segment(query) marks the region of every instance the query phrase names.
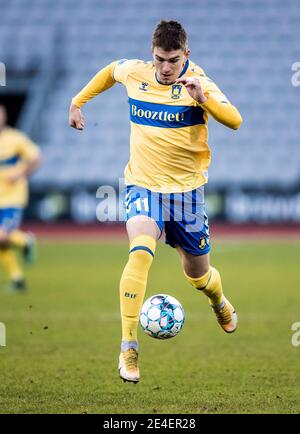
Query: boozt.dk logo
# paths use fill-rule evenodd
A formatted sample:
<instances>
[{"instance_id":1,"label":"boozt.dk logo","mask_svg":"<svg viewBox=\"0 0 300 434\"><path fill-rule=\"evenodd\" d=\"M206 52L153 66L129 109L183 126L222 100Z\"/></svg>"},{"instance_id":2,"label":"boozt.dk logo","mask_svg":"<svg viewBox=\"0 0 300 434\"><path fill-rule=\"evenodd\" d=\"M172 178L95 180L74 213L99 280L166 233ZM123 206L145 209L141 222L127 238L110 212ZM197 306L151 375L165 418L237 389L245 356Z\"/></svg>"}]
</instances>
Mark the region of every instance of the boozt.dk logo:
<instances>
[{"instance_id":1,"label":"boozt.dk logo","mask_svg":"<svg viewBox=\"0 0 300 434\"><path fill-rule=\"evenodd\" d=\"M180 112L174 113L170 113L167 111L160 111L144 110L140 108L139 109L136 105L132 104L131 107L131 112L132 116L140 118L163 121L168 122L183 122L184 120L184 113Z\"/></svg>"},{"instance_id":2,"label":"boozt.dk logo","mask_svg":"<svg viewBox=\"0 0 300 434\"><path fill-rule=\"evenodd\" d=\"M163 128L178 128L194 126L201 124L205 124L204 113L203 109L195 106L173 105L161 104L137 100L129 97L130 111L130 118L131 122L142 125Z\"/></svg>"}]
</instances>

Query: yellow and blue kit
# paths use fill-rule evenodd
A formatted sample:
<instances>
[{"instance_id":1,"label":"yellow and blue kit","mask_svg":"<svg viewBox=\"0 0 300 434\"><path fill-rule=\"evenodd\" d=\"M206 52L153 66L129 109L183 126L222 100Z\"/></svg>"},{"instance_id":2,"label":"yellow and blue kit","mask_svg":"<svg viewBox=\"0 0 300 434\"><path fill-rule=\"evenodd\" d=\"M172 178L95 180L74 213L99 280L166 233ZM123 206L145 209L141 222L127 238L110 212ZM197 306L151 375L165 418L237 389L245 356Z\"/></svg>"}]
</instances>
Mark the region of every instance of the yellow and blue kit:
<instances>
[{"instance_id":1,"label":"yellow and blue kit","mask_svg":"<svg viewBox=\"0 0 300 434\"><path fill-rule=\"evenodd\" d=\"M27 162L39 155L39 149L26 135L10 127L5 127L0 133L0 227L8 232L17 228L21 222L22 212L28 201L28 181L24 178L12 182L11 177L17 175Z\"/></svg>"},{"instance_id":2,"label":"yellow and blue kit","mask_svg":"<svg viewBox=\"0 0 300 434\"><path fill-rule=\"evenodd\" d=\"M210 78L206 76L203 70L192 61L187 60L179 76L198 78L207 100L201 105L192 98L183 84L162 85L157 79L153 62L123 59L107 66L97 73L93 78L72 101L77 107L81 107L90 99L109 88L117 82L121 83L126 87L129 99L131 132L130 141L130 159L125 169L125 183L127 187L125 203L127 219L134 215L134 199L145 205L150 191L152 204L150 212L148 204L144 209L138 206L137 214L151 215L157 207L165 208L160 200L174 203L174 194L183 193L183 197L188 197L187 202L193 207L193 197L203 197L203 186L208 180L207 172L211 159L211 155L208 143L208 115L232 129L238 129L243 119L238 111ZM201 254L207 253L208 237L207 232L198 227L197 243L205 248L185 248L192 253ZM205 230L207 223L204 205L201 223ZM171 245L180 244L181 241L170 236L169 241ZM182 234L186 233L186 223L175 221L176 225L182 225ZM161 230L164 215L160 221L156 219ZM130 211L127 210L130 203ZM157 197L156 202L153 197Z\"/></svg>"}]
</instances>

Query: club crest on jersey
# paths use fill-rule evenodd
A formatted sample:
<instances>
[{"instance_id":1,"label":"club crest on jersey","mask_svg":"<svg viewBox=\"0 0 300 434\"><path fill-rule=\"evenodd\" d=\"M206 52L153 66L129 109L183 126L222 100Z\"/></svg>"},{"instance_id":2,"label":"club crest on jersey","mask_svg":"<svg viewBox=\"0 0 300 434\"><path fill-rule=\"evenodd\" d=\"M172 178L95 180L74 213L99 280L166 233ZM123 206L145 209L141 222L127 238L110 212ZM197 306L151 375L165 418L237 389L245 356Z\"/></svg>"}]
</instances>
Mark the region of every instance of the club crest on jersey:
<instances>
[{"instance_id":1,"label":"club crest on jersey","mask_svg":"<svg viewBox=\"0 0 300 434\"><path fill-rule=\"evenodd\" d=\"M147 91L148 89L148 83L146 82L142 82L139 87L139 89L143 91Z\"/></svg>"},{"instance_id":2,"label":"club crest on jersey","mask_svg":"<svg viewBox=\"0 0 300 434\"><path fill-rule=\"evenodd\" d=\"M172 89L171 98L174 99L179 99L181 95L182 86L177 84L173 85L172 84Z\"/></svg>"}]
</instances>

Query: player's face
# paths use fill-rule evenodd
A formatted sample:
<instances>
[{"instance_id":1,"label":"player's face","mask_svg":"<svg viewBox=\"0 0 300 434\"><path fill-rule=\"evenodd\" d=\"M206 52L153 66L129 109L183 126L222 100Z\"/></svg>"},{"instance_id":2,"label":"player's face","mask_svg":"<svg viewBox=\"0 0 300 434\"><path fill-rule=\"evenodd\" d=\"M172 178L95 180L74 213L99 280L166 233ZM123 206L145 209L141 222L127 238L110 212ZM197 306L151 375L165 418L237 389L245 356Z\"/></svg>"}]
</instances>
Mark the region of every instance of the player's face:
<instances>
[{"instance_id":1,"label":"player's face","mask_svg":"<svg viewBox=\"0 0 300 434\"><path fill-rule=\"evenodd\" d=\"M6 113L6 111L4 107L2 106L0 106L0 130L1 130L5 127L7 118Z\"/></svg>"},{"instance_id":2,"label":"player's face","mask_svg":"<svg viewBox=\"0 0 300 434\"><path fill-rule=\"evenodd\" d=\"M185 52L181 49L170 51L165 51L158 47L153 47L153 58L156 71L157 78L161 83L165 85L169 85L175 82L179 75L189 55L190 51L188 48Z\"/></svg>"}]
</instances>

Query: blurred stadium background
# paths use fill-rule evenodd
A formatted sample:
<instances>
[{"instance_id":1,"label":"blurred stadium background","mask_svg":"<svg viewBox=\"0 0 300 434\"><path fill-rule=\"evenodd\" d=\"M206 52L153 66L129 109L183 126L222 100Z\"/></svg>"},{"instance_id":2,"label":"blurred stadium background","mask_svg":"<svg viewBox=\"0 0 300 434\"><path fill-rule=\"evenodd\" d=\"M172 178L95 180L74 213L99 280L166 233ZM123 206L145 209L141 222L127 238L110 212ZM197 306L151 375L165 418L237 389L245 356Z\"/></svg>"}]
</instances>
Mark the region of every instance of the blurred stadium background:
<instances>
[{"instance_id":1,"label":"blurred stadium background","mask_svg":"<svg viewBox=\"0 0 300 434\"><path fill-rule=\"evenodd\" d=\"M10 122L27 133L43 148L44 164L32 179L32 200L27 212L28 218L48 222L70 219L80 223L95 222L96 188L106 183L117 187L129 154L129 135L128 106L124 88L118 84L83 108L86 119L86 130L81 134L68 127L67 117L70 100L93 75L105 65L118 58L151 59L150 42L153 28L162 17L179 19L186 28L192 52L191 56L220 87L242 113L244 120L242 127L238 132L233 132L214 122L210 122L210 143L212 151L212 161L207 189L207 203L210 220L225 220L235 223L258 222L288 222L300 223L300 156L299 145L300 129L298 103L300 89L292 86L292 65L299 57L299 35L300 4L293 0L263 0L244 1L232 0L188 1L184 4L178 0L155 1L135 0L124 2L120 0L53 1L49 0L0 0L0 59L7 67L7 85L0 87L0 95L9 108Z\"/></svg>"},{"instance_id":2,"label":"blurred stadium background","mask_svg":"<svg viewBox=\"0 0 300 434\"><path fill-rule=\"evenodd\" d=\"M59 234L53 239L39 237L39 256L37 266L26 270L29 289L26 295L8 295L2 290L6 277L0 273L0 319L7 327L7 346L1 349L0 413L220 413L299 413L299 348L291 344L291 325L299 320L300 149L299 87L292 85L292 65L299 60L300 2L273 0L151 0L0 0L0 62L6 66L6 86L0 86L0 98L8 107L10 123L30 135L43 149L43 165L31 180L31 199L26 216L28 225L39 235ZM161 244L150 273L147 296L160 292L170 293L181 301L187 314L184 330L174 341L158 342L140 333L142 382L129 391L117 377L120 331L118 284L128 251L123 229L108 228L96 221L96 189L105 183L117 187L129 154L129 115L125 89L117 85L85 106L86 129L82 134L68 127L68 110L71 99L98 70L115 59L126 58L151 59L150 42L154 26L161 18L181 20L188 33L192 57L220 87L241 112L245 121L236 133L210 120L210 141L212 160L206 194L208 213L212 229L212 262L221 272L224 286L238 311L240 324L238 332L229 337L217 327L206 302L184 279L175 250ZM246 237L235 240L215 237L218 222L220 228L241 228ZM65 235L73 237L79 226L80 239L66 240ZM268 230L272 239L264 237ZM291 237L285 237L290 228Z\"/></svg>"}]
</instances>

